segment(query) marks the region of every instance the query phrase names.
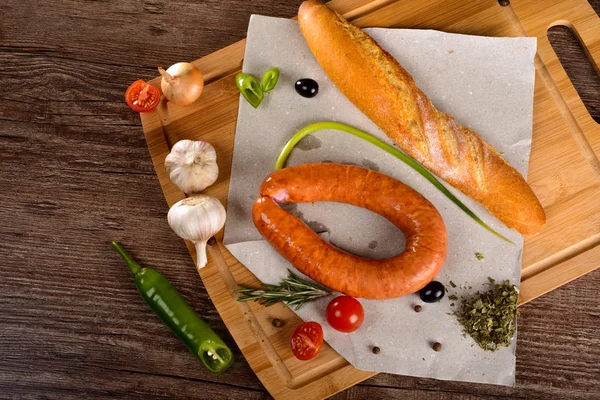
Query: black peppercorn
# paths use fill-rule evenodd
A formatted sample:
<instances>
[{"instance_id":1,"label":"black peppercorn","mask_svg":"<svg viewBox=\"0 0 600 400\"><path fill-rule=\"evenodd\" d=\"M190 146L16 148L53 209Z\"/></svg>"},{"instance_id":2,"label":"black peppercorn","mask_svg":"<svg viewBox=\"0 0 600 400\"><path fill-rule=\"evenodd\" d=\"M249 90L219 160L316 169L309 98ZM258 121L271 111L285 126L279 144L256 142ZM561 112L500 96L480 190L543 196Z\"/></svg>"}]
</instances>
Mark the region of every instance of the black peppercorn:
<instances>
[{"instance_id":1,"label":"black peppercorn","mask_svg":"<svg viewBox=\"0 0 600 400\"><path fill-rule=\"evenodd\" d=\"M432 347L434 351L438 352L441 351L442 347L441 343L437 342L435 342Z\"/></svg>"},{"instance_id":2,"label":"black peppercorn","mask_svg":"<svg viewBox=\"0 0 600 400\"><path fill-rule=\"evenodd\" d=\"M282 327L284 323L283 322L283 321L277 318L274 318L272 321L272 325L275 327Z\"/></svg>"},{"instance_id":3,"label":"black peppercorn","mask_svg":"<svg viewBox=\"0 0 600 400\"><path fill-rule=\"evenodd\" d=\"M381 350L379 347L375 346L372 349L373 354L379 354Z\"/></svg>"},{"instance_id":4,"label":"black peppercorn","mask_svg":"<svg viewBox=\"0 0 600 400\"><path fill-rule=\"evenodd\" d=\"M422 311L422 307L421 305L417 305L414 307L414 311L417 312L417 313Z\"/></svg>"}]
</instances>

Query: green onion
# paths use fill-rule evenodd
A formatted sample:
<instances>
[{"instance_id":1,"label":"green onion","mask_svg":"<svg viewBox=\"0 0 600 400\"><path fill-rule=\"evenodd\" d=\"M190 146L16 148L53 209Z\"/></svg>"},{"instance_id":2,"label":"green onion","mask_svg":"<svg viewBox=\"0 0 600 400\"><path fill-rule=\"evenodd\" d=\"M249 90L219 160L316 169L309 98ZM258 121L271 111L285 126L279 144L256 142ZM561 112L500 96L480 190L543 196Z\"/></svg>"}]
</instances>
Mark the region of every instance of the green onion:
<instances>
[{"instance_id":1,"label":"green onion","mask_svg":"<svg viewBox=\"0 0 600 400\"><path fill-rule=\"evenodd\" d=\"M480 225L496 236L509 243L514 244L513 242L491 228L484 222L463 203L448 190L435 176L419 163L413 159L392 146L373 136L365 132L351 126L342 123L334 122L318 122L309 125L303 128L293 135L291 139L286 144L278 157L275 169L279 170L283 168L288 157L293 149L301 139L319 130L328 129L343 131L349 133L370 143L376 146L397 158L412 168L424 177L437 188L456 205Z\"/></svg>"}]
</instances>

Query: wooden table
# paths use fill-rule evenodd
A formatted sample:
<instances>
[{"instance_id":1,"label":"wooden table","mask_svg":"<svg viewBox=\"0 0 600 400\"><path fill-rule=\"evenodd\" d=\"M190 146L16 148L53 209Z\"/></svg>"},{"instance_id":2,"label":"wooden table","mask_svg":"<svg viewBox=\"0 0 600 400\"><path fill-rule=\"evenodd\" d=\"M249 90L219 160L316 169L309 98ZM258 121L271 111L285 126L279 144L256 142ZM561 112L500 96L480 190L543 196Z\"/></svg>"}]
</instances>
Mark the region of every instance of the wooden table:
<instances>
[{"instance_id":1,"label":"wooden table","mask_svg":"<svg viewBox=\"0 0 600 400\"><path fill-rule=\"evenodd\" d=\"M47 0L43 2L4 0L0 6L0 223L0 398L138 398L259 399L270 398L236 347L206 294L183 242L170 231L166 219L167 207L150 160L138 115L128 109L123 100L124 89L136 79L157 76L155 66L199 58L244 37L250 13L292 17L301 1L256 0L202 1L135 0L77 1ZM600 399L600 269L520 308L516 389L380 374L334 397L341 399L409 398L414 399L526 398L537 399ZM147 308L135 289L130 273L108 245L113 238L122 241L142 263L159 268L237 353L237 363L223 376L213 376L198 363ZM581 52L568 29L553 28L549 35L560 50L569 72L578 77L581 96L588 101L591 115L600 121L600 80L589 65L573 58ZM592 5L600 11L600 0L593 0Z\"/></svg>"}]
</instances>

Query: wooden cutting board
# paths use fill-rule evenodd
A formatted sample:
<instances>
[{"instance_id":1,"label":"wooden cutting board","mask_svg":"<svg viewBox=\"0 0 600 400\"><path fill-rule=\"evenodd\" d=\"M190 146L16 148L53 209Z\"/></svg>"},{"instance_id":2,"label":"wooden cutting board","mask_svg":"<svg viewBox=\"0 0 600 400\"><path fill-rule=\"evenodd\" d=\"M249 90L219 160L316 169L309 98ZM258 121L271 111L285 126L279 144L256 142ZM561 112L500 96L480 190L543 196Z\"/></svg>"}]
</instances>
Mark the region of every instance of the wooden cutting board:
<instances>
[{"instance_id":1,"label":"wooden cutting board","mask_svg":"<svg viewBox=\"0 0 600 400\"><path fill-rule=\"evenodd\" d=\"M333 0L329 5L359 26L371 27L438 29L443 31L486 36L530 36L538 38L538 52L535 59L536 75L532 148L528 180L545 209L548 217L547 225L539 235L526 239L523 260L520 304L529 301L597 268L600 264L600 128L590 116L562 67L547 38L547 29L554 25L566 25L574 31L597 70L600 63L600 20L586 0L512 0L509 6L500 6L495 0L401 0ZM258 280L221 245L209 247L209 265L198 272L217 309L248 362L271 395L279 399L327 397L375 374L357 370L326 344L316 359L305 362L295 360L289 348L289 340L294 329L301 321L293 312L278 305L267 308L254 304L236 302L231 292L240 284L259 285ZM182 139L203 139L213 144L217 152L221 171L218 182L206 191L226 204L228 191L239 95L233 77L241 70L245 41L241 41L193 62L205 75L206 85L200 100L188 107L169 106L167 110L141 114L142 124L155 169L169 206L184 198L184 194L170 181L164 169L164 160L172 145ZM273 317L285 322L281 329L272 326ZM193 247L187 243L193 258L195 254ZM158 77L151 83L160 86Z\"/></svg>"}]
</instances>

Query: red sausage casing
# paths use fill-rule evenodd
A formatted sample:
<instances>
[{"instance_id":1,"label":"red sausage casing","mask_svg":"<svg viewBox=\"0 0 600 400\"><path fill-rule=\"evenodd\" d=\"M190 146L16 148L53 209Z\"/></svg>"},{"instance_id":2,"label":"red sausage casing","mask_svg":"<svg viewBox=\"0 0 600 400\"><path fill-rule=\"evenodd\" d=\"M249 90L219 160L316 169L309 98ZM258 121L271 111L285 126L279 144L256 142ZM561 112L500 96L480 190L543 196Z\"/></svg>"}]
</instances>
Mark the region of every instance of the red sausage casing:
<instances>
[{"instance_id":1,"label":"red sausage casing","mask_svg":"<svg viewBox=\"0 0 600 400\"><path fill-rule=\"evenodd\" d=\"M383 174L356 166L327 163L289 167L273 173L266 178L260 189L260 196L255 202L253 208L253 221L259 232L280 254L299 270L313 279L332 289L354 297L373 299L394 298L418 291L435 277L443 265L447 251L447 232L442 218L437 210L427 199L410 187L395 179ZM317 202L315 201L332 201L346 203L368 209L385 217L402 231L406 238L406 249L394 257L383 259L368 259L348 253L324 241L302 221L280 207L278 203Z\"/></svg>"}]
</instances>

